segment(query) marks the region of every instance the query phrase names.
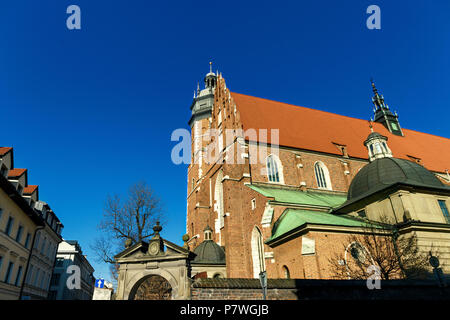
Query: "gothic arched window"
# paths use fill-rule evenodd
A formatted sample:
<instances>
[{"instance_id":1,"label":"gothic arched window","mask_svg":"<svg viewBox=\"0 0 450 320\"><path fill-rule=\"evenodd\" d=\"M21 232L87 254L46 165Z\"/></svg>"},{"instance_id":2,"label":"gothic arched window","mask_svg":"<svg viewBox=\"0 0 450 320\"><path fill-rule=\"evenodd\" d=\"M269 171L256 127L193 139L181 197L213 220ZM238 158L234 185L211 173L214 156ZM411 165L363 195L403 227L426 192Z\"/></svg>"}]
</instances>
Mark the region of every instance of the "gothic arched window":
<instances>
[{"instance_id":1,"label":"gothic arched window","mask_svg":"<svg viewBox=\"0 0 450 320\"><path fill-rule=\"evenodd\" d=\"M262 235L260 230L255 226L252 233L251 243L252 255L253 268L254 278L259 278L259 274L265 270L264 255L263 240Z\"/></svg>"},{"instance_id":2,"label":"gothic arched window","mask_svg":"<svg viewBox=\"0 0 450 320\"><path fill-rule=\"evenodd\" d=\"M287 266L283 266L282 268L283 270L284 278L286 279L290 279L290 274L289 270Z\"/></svg>"},{"instance_id":3,"label":"gothic arched window","mask_svg":"<svg viewBox=\"0 0 450 320\"><path fill-rule=\"evenodd\" d=\"M269 155L266 160L267 171L268 181L271 182L279 182L283 183L283 179L282 168L281 162L277 156L273 155Z\"/></svg>"},{"instance_id":4,"label":"gothic arched window","mask_svg":"<svg viewBox=\"0 0 450 320\"><path fill-rule=\"evenodd\" d=\"M321 162L316 162L314 166L315 174L316 179L318 187L331 190L331 183L328 170L326 166Z\"/></svg>"},{"instance_id":5,"label":"gothic arched window","mask_svg":"<svg viewBox=\"0 0 450 320\"><path fill-rule=\"evenodd\" d=\"M214 198L215 202L214 205L214 209L217 213L217 217L215 227L215 231L219 236L219 243L220 241L220 229L224 227L224 213L223 192L223 186L222 182L223 176L223 172L219 171L217 175L214 192Z\"/></svg>"}]
</instances>

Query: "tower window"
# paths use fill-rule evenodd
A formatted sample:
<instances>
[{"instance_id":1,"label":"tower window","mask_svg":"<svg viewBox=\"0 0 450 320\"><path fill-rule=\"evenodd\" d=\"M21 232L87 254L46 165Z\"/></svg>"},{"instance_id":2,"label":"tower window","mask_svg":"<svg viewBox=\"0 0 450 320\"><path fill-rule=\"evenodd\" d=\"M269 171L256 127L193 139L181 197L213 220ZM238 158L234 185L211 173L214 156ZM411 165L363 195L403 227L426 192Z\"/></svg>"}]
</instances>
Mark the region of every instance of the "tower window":
<instances>
[{"instance_id":1,"label":"tower window","mask_svg":"<svg viewBox=\"0 0 450 320\"><path fill-rule=\"evenodd\" d=\"M382 150L379 143L375 143L375 149L377 153L382 153Z\"/></svg>"},{"instance_id":2,"label":"tower window","mask_svg":"<svg viewBox=\"0 0 450 320\"><path fill-rule=\"evenodd\" d=\"M447 207L446 204L445 200L438 200L439 205L443 214L447 221L447 223L450 223L450 215Z\"/></svg>"},{"instance_id":3,"label":"tower window","mask_svg":"<svg viewBox=\"0 0 450 320\"><path fill-rule=\"evenodd\" d=\"M396 123L394 122L390 122L392 129L396 131L399 130L399 129Z\"/></svg>"}]
</instances>

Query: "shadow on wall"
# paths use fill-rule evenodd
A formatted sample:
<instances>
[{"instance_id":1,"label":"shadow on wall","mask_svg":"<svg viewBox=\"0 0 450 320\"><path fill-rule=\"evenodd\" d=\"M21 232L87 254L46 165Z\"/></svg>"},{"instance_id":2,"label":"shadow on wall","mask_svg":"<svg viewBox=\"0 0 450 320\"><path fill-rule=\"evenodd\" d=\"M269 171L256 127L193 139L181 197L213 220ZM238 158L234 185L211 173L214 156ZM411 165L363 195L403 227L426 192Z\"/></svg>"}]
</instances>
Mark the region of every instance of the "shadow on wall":
<instances>
[{"instance_id":1,"label":"shadow on wall","mask_svg":"<svg viewBox=\"0 0 450 320\"><path fill-rule=\"evenodd\" d=\"M450 287L439 287L436 281L424 280L382 280L380 283L382 289L369 289L365 280L316 280L294 279L268 279L267 300L418 300L446 300L450 299ZM237 300L241 299L256 300L262 300L262 290L260 286L259 279L212 279L198 279L192 285L192 300Z\"/></svg>"}]
</instances>

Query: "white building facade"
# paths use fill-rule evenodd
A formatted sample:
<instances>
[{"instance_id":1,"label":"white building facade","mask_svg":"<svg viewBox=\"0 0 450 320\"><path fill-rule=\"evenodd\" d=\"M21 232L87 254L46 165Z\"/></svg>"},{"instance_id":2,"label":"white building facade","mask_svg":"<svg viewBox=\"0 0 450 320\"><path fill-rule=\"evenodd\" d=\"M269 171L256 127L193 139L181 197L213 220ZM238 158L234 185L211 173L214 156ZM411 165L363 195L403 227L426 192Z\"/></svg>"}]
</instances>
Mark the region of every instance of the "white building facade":
<instances>
[{"instance_id":1,"label":"white building facade","mask_svg":"<svg viewBox=\"0 0 450 320\"><path fill-rule=\"evenodd\" d=\"M81 247L77 241L71 240L65 240L59 244L56 258L56 262L50 286L49 300L91 300L94 292L95 279L93 275L94 269L91 265L82 251Z\"/></svg>"}]
</instances>

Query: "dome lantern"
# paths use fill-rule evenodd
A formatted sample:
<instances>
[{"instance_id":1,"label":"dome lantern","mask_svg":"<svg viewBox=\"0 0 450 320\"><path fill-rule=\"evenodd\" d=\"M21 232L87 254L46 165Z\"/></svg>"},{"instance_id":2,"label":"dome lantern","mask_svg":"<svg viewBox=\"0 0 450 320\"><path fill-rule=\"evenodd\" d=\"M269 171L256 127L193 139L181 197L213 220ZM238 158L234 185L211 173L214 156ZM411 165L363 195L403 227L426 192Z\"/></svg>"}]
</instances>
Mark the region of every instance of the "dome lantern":
<instances>
[{"instance_id":1,"label":"dome lantern","mask_svg":"<svg viewBox=\"0 0 450 320\"><path fill-rule=\"evenodd\" d=\"M373 132L372 123L370 126L371 132L367 138L364 142L364 145L368 148L369 160L371 162L377 159L389 157L393 157L392 152L388 146L387 142L388 138L376 132Z\"/></svg>"}]
</instances>

